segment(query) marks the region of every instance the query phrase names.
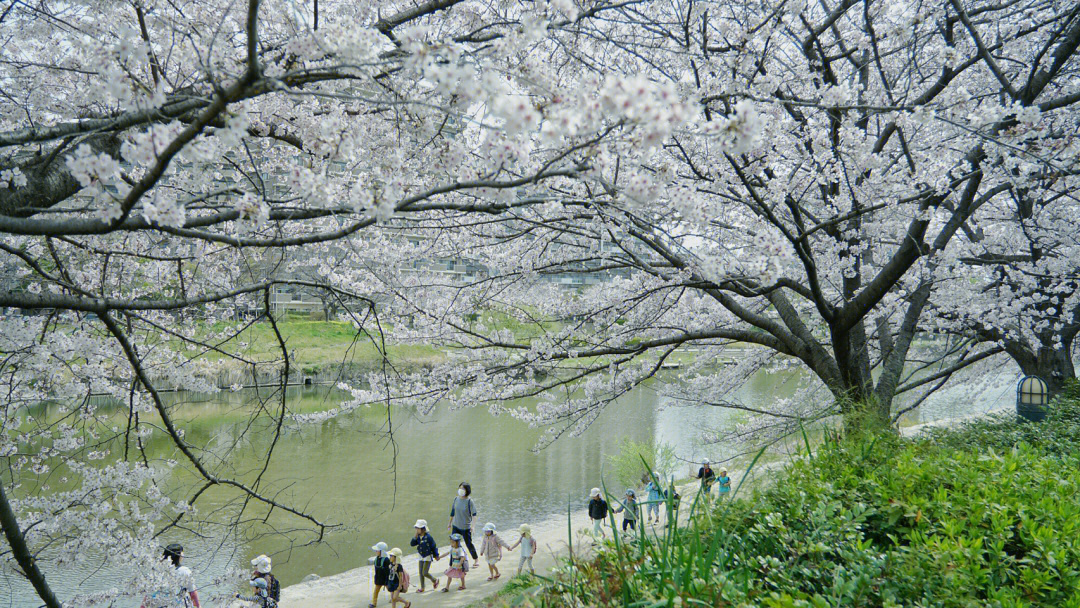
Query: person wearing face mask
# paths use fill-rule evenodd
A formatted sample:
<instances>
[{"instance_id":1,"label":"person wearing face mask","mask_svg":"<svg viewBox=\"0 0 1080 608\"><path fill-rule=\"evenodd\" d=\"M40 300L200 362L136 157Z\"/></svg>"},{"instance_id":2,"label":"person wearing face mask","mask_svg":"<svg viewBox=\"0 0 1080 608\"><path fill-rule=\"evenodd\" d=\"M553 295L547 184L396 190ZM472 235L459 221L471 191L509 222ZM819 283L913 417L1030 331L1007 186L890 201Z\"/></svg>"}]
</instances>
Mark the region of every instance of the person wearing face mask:
<instances>
[{"instance_id":1,"label":"person wearing face mask","mask_svg":"<svg viewBox=\"0 0 1080 608\"><path fill-rule=\"evenodd\" d=\"M476 508L471 496L471 487L469 483L463 482L458 486L457 495L452 504L450 522L448 526L452 533L461 535L464 543L474 561L474 567L479 567L478 553L472 541L472 531L474 519L477 514Z\"/></svg>"}]
</instances>

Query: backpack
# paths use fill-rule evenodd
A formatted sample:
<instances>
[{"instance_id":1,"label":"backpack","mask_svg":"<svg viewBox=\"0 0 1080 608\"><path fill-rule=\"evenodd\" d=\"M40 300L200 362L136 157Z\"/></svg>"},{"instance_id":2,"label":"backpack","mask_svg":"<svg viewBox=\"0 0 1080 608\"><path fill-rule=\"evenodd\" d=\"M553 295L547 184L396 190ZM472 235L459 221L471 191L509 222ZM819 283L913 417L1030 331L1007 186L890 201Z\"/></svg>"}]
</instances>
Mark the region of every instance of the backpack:
<instances>
[{"instance_id":1,"label":"backpack","mask_svg":"<svg viewBox=\"0 0 1080 608\"><path fill-rule=\"evenodd\" d=\"M408 573L403 567L401 574L399 585L400 592L403 593L407 592L410 585L410 578Z\"/></svg>"},{"instance_id":2,"label":"backpack","mask_svg":"<svg viewBox=\"0 0 1080 608\"><path fill-rule=\"evenodd\" d=\"M274 601L275 605L280 602L280 582L272 575L267 573L263 575L267 579L268 585L268 597Z\"/></svg>"}]
</instances>

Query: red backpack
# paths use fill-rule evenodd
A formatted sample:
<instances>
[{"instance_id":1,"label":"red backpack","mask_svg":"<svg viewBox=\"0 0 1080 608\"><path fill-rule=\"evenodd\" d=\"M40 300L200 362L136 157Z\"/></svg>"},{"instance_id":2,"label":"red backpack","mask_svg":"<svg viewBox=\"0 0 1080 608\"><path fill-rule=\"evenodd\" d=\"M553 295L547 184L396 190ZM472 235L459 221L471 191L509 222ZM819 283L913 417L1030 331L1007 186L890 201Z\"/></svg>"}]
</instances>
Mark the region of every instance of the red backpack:
<instances>
[{"instance_id":1,"label":"red backpack","mask_svg":"<svg viewBox=\"0 0 1080 608\"><path fill-rule=\"evenodd\" d=\"M403 568L402 570L400 583L399 584L400 592L403 593L407 592L410 584L410 578L408 572Z\"/></svg>"}]
</instances>

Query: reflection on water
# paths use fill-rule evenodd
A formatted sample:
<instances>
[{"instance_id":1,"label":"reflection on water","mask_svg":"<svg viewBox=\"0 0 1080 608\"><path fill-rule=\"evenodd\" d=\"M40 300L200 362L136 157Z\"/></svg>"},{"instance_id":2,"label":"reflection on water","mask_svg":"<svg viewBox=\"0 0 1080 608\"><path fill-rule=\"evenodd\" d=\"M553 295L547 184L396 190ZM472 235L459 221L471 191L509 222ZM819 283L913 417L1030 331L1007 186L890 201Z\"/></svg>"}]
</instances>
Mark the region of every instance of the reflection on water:
<instances>
[{"instance_id":1,"label":"reflection on water","mask_svg":"<svg viewBox=\"0 0 1080 608\"><path fill-rule=\"evenodd\" d=\"M187 564L204 580L232 566L248 567L248 560L261 552L274 556L274 571L286 586L312 573L326 576L365 564L376 541L407 548L415 519L427 519L438 542L445 543L450 504L460 480L472 482L480 525L491 520L502 530L584 505L589 487L599 485L606 458L624 435L638 441L661 441L671 445L682 460L695 461L706 455L717 460L735 455L732 446L700 446L703 430L722 430L745 418L744 414L721 408L679 406L660 399L652 388L638 388L607 408L581 437L564 437L537 454L532 451L541 432L508 417L493 417L486 408L436 412L424 418L399 410L388 420L385 408L374 408L318 424L287 430L276 446L263 491L276 494L279 501L300 506L322 520L340 524L322 543L303 546L307 536L291 542L256 525L246 527L242 538L199 539L177 533L168 539L186 543ZM252 394L246 391L207 397L171 395L192 441L229 455L245 479L253 480L269 443L270 429L255 426L249 441L236 441L248 424ZM995 397L996 388L982 388L978 399L962 386L937 395L907 419L908 424L959 415L1009 403L1010 393ZM802 375L791 371L773 374L759 373L734 396L736 401L760 407L777 398L793 396ZM51 582L67 597L75 588L84 593L116 585L108 571L83 572L49 572ZM29 586L9 573L0 573L0 605L36 606ZM288 394L291 410L309 410L333 404L337 396L326 389L293 389ZM210 491L198 503L201 514L234 512L235 494ZM169 442L159 439L149 449L157 458L176 457ZM275 514L269 522L278 529L297 525L297 520ZM189 479L179 470L171 482L183 485ZM675 473L685 477L692 466L688 463ZM1002 373L1002 385L1013 381L1009 373Z\"/></svg>"}]
</instances>

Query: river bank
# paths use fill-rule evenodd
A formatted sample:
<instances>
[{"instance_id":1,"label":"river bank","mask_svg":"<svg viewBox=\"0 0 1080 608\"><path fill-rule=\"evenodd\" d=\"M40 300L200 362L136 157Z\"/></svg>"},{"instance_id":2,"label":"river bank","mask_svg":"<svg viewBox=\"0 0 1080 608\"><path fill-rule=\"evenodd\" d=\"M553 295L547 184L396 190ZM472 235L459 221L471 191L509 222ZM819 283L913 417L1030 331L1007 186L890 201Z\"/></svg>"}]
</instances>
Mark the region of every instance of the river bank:
<instances>
[{"instance_id":1,"label":"river bank","mask_svg":"<svg viewBox=\"0 0 1080 608\"><path fill-rule=\"evenodd\" d=\"M289 586L283 589L281 608L353 608L365 606L371 599L373 574L371 566L363 566L342 573ZM585 560L591 556L594 546L586 507L582 506L570 512L569 523L566 514L553 515L538 522L529 522L539 547L533 564L537 572L545 576L564 558L572 554ZM403 564L413 577L413 590L404 596L419 608L426 607L440 608L470 605L498 593L513 577L519 558L516 552L505 552L500 564L503 575L496 581L487 581L486 561L470 572L466 590L458 591L455 584L448 593L427 591L423 594L416 593L418 563L418 555L411 552L404 557ZM913 437L933 428L950 427L987 417L1009 413L1009 408L995 408L989 411L900 428L900 433L907 437ZM751 471L730 471L733 487L744 484L744 489L769 478L772 472L787 463L780 461L754 467ZM690 511L688 507L698 488L696 482L679 486L678 490L684 498L684 507L680 512L680 525L684 524ZM512 544L517 538L516 528L499 532L502 538ZM440 576L446 567L445 561L436 563L433 572ZM445 534L441 532L435 536L443 542ZM610 538L611 528L605 525L605 530ZM384 602L382 593L379 605Z\"/></svg>"},{"instance_id":2,"label":"river bank","mask_svg":"<svg viewBox=\"0 0 1080 608\"><path fill-rule=\"evenodd\" d=\"M536 573L547 576L562 559L571 555L583 559L591 557L594 550L591 522L588 517L586 498L582 498L579 507L566 514L553 515L537 522L528 522L539 547L533 562ZM363 566L342 573L285 587L282 591L282 608L355 608L366 606L371 600L373 575L372 566ZM519 550L505 551L499 566L503 576L493 581L486 581L488 570L485 559L468 574L465 590L458 591L456 581L449 592L415 592L418 587L418 556L414 551L403 556L403 564L412 578L412 588L404 597L418 608L440 608L470 605L498 593L514 576L519 563ZM680 511L680 525L685 524L698 486L695 482L679 486L677 490L683 498L683 507ZM511 545L519 538L516 528L500 531L499 535ZM444 586L446 561L442 560L432 567L432 573L439 576ZM447 550L445 530L433 534L439 542L441 553ZM750 482L766 473L770 467L764 467L747 477ZM733 487L740 483L741 473L731 472ZM385 593L380 593L379 606L389 603ZM613 531L606 523L603 530L610 539ZM660 529L650 525L649 530L656 529L659 534ZM616 517L621 526L621 514ZM661 518L666 523L666 514Z\"/></svg>"}]
</instances>

